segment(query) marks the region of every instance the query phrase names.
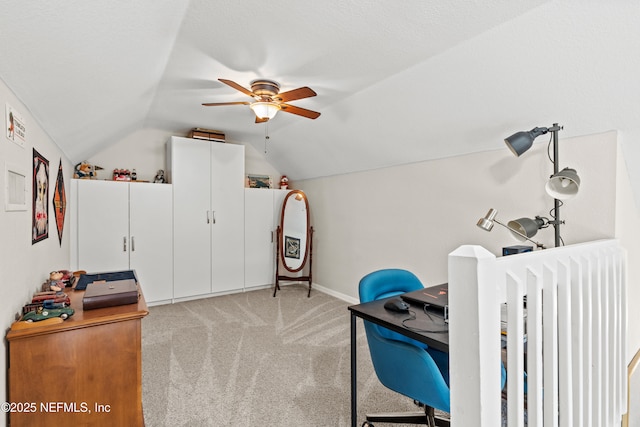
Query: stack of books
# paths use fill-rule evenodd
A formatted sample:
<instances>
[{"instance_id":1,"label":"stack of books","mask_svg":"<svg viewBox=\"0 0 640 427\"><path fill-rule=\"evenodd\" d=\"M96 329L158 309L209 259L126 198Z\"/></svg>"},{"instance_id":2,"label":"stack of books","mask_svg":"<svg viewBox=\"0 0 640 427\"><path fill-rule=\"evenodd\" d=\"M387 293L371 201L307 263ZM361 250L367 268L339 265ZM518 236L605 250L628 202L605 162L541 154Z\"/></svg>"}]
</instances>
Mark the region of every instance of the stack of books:
<instances>
[{"instance_id":1,"label":"stack of books","mask_svg":"<svg viewBox=\"0 0 640 427\"><path fill-rule=\"evenodd\" d=\"M197 139L213 141L225 142L225 135L222 131L207 129L199 128L195 128L189 132L189 138Z\"/></svg>"}]
</instances>

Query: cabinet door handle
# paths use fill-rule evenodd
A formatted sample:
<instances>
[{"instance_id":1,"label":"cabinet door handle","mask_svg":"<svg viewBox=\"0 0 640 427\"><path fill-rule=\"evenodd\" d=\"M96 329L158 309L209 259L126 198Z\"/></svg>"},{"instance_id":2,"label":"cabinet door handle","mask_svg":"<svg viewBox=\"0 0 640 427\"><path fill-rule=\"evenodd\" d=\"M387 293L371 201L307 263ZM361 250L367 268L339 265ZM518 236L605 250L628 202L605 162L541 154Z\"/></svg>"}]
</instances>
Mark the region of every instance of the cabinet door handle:
<instances>
[{"instance_id":1,"label":"cabinet door handle","mask_svg":"<svg viewBox=\"0 0 640 427\"><path fill-rule=\"evenodd\" d=\"M207 219L206 223L207 221L207 224L210 224L210 211L207 210L206 213Z\"/></svg>"},{"instance_id":2,"label":"cabinet door handle","mask_svg":"<svg viewBox=\"0 0 640 427\"><path fill-rule=\"evenodd\" d=\"M123 251L126 252L127 250L127 239L126 237L127 236L123 237Z\"/></svg>"},{"instance_id":3,"label":"cabinet door handle","mask_svg":"<svg viewBox=\"0 0 640 427\"><path fill-rule=\"evenodd\" d=\"M274 235L273 230L270 232L271 236L271 243L275 242L274 241Z\"/></svg>"},{"instance_id":4,"label":"cabinet door handle","mask_svg":"<svg viewBox=\"0 0 640 427\"><path fill-rule=\"evenodd\" d=\"M131 250L132 252L135 251L135 237L133 236L131 236Z\"/></svg>"},{"instance_id":5,"label":"cabinet door handle","mask_svg":"<svg viewBox=\"0 0 640 427\"><path fill-rule=\"evenodd\" d=\"M215 211L212 211L212 216L213 224L217 224L216 223Z\"/></svg>"}]
</instances>

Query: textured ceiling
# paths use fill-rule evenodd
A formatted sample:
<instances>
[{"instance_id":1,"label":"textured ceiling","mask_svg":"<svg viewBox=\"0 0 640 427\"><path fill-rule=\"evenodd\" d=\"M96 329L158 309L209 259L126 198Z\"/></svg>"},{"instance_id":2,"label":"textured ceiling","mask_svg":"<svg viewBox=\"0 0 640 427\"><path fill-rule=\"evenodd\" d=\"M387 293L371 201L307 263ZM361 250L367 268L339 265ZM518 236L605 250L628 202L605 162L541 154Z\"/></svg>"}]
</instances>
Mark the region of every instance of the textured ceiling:
<instances>
[{"instance_id":1,"label":"textured ceiling","mask_svg":"<svg viewBox=\"0 0 640 427\"><path fill-rule=\"evenodd\" d=\"M636 194L640 192L640 3L635 0L600 1L596 0L407 0L402 2L325 0L321 2L238 0L114 0L107 2L30 0L4 2L0 22L0 76L72 161L84 160L142 128L159 129L182 135L195 126L225 130L228 140L252 145L263 152L265 130L270 134L266 159L294 179L331 175L500 148L503 137L515 131L560 122L565 128L560 138L619 129ZM257 76L273 79L281 83L283 91L309 85L319 96L290 103L323 113L316 121L280 112L267 126L255 123L248 106L202 107L203 102L245 101L249 98L216 80L225 77L246 86Z\"/></svg>"}]
</instances>

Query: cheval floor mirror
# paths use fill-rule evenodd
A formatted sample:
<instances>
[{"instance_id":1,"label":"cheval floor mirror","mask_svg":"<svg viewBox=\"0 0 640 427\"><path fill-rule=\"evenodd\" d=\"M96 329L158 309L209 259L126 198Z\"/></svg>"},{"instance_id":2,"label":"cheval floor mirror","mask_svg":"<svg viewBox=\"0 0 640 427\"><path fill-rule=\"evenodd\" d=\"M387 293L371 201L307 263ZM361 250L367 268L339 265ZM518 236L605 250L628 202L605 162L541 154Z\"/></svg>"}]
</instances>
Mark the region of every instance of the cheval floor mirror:
<instances>
[{"instance_id":1,"label":"cheval floor mirror","mask_svg":"<svg viewBox=\"0 0 640 427\"><path fill-rule=\"evenodd\" d=\"M308 293L306 297L310 297L312 282L312 251L313 229L310 225L309 205L307 197L302 190L292 190L285 197L282 207L280 224L277 228L275 283L273 297L280 288L280 281L308 282ZM308 274L302 273L306 266Z\"/></svg>"}]
</instances>

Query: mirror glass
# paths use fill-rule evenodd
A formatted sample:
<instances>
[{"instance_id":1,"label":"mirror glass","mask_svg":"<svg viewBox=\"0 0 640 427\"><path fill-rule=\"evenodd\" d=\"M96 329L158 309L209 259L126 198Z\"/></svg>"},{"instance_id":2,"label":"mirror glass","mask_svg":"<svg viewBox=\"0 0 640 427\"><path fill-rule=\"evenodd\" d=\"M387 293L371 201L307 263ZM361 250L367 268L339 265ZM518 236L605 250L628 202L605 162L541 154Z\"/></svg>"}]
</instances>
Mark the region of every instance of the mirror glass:
<instances>
[{"instance_id":1,"label":"mirror glass","mask_svg":"<svg viewBox=\"0 0 640 427\"><path fill-rule=\"evenodd\" d=\"M309 207L307 198L305 193L299 190L293 190L288 193L284 199L281 216L280 251L282 263L287 270L293 272L300 271L304 266L307 258L309 242Z\"/></svg>"}]
</instances>

